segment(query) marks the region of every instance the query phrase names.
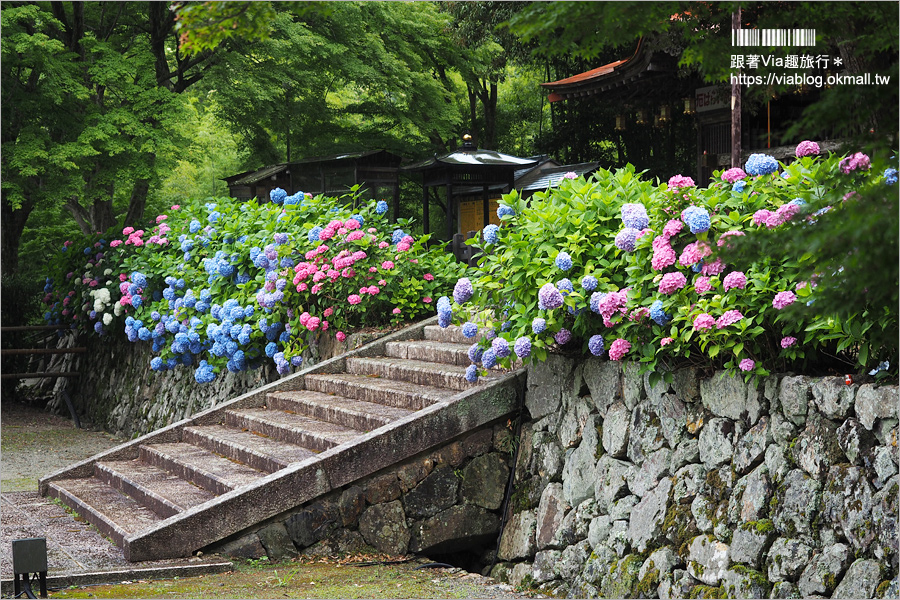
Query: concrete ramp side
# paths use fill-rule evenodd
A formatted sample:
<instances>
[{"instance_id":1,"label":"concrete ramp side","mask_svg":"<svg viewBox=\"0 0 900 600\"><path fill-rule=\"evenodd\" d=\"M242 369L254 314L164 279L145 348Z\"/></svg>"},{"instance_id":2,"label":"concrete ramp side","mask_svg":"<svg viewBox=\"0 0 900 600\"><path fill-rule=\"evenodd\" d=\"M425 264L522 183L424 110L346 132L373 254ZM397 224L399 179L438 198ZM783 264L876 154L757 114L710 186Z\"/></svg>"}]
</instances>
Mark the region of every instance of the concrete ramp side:
<instances>
[{"instance_id":1,"label":"concrete ramp side","mask_svg":"<svg viewBox=\"0 0 900 600\"><path fill-rule=\"evenodd\" d=\"M459 332L439 329L430 319L113 449L44 478L40 483L41 493L61 500L121 546L128 561L182 557L288 510L512 413L524 388L525 371L495 372L473 384L467 382L458 358L468 346ZM405 346L415 347L415 359L401 359Z\"/></svg>"}]
</instances>

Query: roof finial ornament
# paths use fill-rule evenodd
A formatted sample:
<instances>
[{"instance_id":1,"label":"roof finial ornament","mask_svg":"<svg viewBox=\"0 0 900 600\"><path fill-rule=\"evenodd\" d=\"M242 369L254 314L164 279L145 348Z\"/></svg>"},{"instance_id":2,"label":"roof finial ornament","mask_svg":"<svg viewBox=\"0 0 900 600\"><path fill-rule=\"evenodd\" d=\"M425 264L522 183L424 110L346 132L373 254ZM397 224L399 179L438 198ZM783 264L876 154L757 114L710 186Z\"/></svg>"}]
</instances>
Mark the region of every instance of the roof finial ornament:
<instances>
[{"instance_id":1,"label":"roof finial ornament","mask_svg":"<svg viewBox=\"0 0 900 600\"><path fill-rule=\"evenodd\" d=\"M463 143L460 149L463 150L476 150L477 148L473 140L473 136L469 133L465 132L462 137Z\"/></svg>"}]
</instances>

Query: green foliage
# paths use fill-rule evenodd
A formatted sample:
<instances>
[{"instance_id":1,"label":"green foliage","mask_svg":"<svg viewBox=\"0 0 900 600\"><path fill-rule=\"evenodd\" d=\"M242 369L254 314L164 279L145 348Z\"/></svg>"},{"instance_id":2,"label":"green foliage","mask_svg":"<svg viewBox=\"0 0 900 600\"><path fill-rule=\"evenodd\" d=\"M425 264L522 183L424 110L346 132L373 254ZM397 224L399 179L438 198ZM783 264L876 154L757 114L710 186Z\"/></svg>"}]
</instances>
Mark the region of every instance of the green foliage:
<instances>
[{"instance_id":1,"label":"green foliage","mask_svg":"<svg viewBox=\"0 0 900 600\"><path fill-rule=\"evenodd\" d=\"M404 219L392 226L374 203L353 208L354 198L303 197L302 193L284 199L284 205L220 198L175 205L158 217L153 232L128 228L64 245L46 285L47 321L101 334L124 330L131 342L148 341L157 355L150 363L155 370L168 370L180 364L194 366L200 361L195 377L201 382L211 381L221 370L237 371L257 367L271 357L282 374L300 363L303 352L323 331L340 339L354 328L406 322L431 311L433 296L446 292L463 268L440 245L428 247L428 235L415 239L402 232L410 223Z\"/></svg>"},{"instance_id":2,"label":"green foliage","mask_svg":"<svg viewBox=\"0 0 900 600\"><path fill-rule=\"evenodd\" d=\"M558 187L525 201L512 192L500 201L515 212L504 217L495 244L489 234L469 242L484 247L477 276L470 275L475 293L470 302L453 305L454 319L461 324L469 321L506 339L511 348L520 337L530 339L530 360L544 360L549 351L596 352L597 335L611 359L639 360L642 370L658 374L689 364L759 376L778 370L864 369L887 359L896 370L897 291L896 196L889 200L881 167L843 173L839 156L807 156L764 176L744 176L735 189L717 175L707 188L661 184L653 185L629 167L615 171L600 170L590 179L564 179ZM624 234L625 212L638 206L645 208L650 225L636 236L633 251L616 237ZM867 227L828 252L823 247L835 239L837 222L860 228L865 221ZM562 292L562 307L549 309L539 306L541 287ZM741 248L770 238L772 230L784 241L796 235L798 242L766 243L763 252L742 254ZM838 310L841 293L856 299ZM533 328L537 317L547 323L542 333ZM596 289L582 283L585 277L596 278ZM705 216L697 222L690 211L698 211ZM498 362L508 367L515 354ZM561 258L564 252L571 258L571 268ZM822 247L805 245L816 238Z\"/></svg>"}]
</instances>

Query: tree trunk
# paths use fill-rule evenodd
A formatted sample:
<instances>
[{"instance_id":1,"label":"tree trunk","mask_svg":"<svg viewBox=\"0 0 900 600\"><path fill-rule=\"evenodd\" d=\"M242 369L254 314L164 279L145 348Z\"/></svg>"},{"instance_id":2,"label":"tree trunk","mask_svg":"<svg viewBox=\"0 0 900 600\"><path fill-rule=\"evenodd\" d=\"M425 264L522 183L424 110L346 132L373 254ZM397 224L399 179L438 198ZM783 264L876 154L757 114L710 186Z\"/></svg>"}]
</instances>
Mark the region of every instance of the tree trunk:
<instances>
[{"instance_id":1,"label":"tree trunk","mask_svg":"<svg viewBox=\"0 0 900 600\"><path fill-rule=\"evenodd\" d=\"M485 93L484 112L484 127L485 131L483 148L497 150L496 116L497 110L498 87L496 82L489 83L489 92Z\"/></svg>"},{"instance_id":2,"label":"tree trunk","mask_svg":"<svg viewBox=\"0 0 900 600\"><path fill-rule=\"evenodd\" d=\"M0 219L0 231L2 235L0 239L0 270L6 275L18 273L19 251L22 233L28 218L35 206L34 200L27 200L19 209L13 209L5 199L0 206L2 210L2 219Z\"/></svg>"},{"instance_id":3,"label":"tree trunk","mask_svg":"<svg viewBox=\"0 0 900 600\"><path fill-rule=\"evenodd\" d=\"M146 203L150 182L146 177L135 182L129 202L129 207L123 225L126 226L137 226L144 218Z\"/></svg>"},{"instance_id":4,"label":"tree trunk","mask_svg":"<svg viewBox=\"0 0 900 600\"><path fill-rule=\"evenodd\" d=\"M473 138L473 142L478 148L479 144L479 140L477 118L477 103L478 99L477 94L471 85L467 83L467 89L469 102L470 118L470 133Z\"/></svg>"}]
</instances>

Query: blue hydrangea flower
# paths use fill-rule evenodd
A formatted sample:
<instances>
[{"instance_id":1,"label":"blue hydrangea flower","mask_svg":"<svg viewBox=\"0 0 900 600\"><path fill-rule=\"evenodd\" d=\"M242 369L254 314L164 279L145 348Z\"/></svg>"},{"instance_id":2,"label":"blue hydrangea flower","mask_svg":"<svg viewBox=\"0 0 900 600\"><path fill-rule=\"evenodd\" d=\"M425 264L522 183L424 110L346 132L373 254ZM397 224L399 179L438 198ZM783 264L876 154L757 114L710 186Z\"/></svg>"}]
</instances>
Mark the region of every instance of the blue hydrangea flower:
<instances>
[{"instance_id":1,"label":"blue hydrangea flower","mask_svg":"<svg viewBox=\"0 0 900 600\"><path fill-rule=\"evenodd\" d=\"M311 243L319 241L319 234L322 232L323 228L319 226L314 226L308 233L308 241ZM251 253L251 259L255 258Z\"/></svg>"},{"instance_id":2,"label":"blue hydrangea flower","mask_svg":"<svg viewBox=\"0 0 900 600\"><path fill-rule=\"evenodd\" d=\"M398 244L407 234L401 229L395 229L392 234L392 244Z\"/></svg>"},{"instance_id":3,"label":"blue hydrangea flower","mask_svg":"<svg viewBox=\"0 0 900 600\"><path fill-rule=\"evenodd\" d=\"M497 364L497 357L493 349L488 349L483 352L481 359L482 364L484 368L489 369L493 367Z\"/></svg>"},{"instance_id":4,"label":"blue hydrangea flower","mask_svg":"<svg viewBox=\"0 0 900 600\"><path fill-rule=\"evenodd\" d=\"M364 226L365 222L364 218L359 214L354 214L349 218L358 222L359 226L362 227Z\"/></svg>"},{"instance_id":5,"label":"blue hydrangea flower","mask_svg":"<svg viewBox=\"0 0 900 600\"><path fill-rule=\"evenodd\" d=\"M572 266L572 260L570 256L567 252L561 251L557 256L554 262L555 262L556 267L563 271L568 271Z\"/></svg>"},{"instance_id":6,"label":"blue hydrangea flower","mask_svg":"<svg viewBox=\"0 0 900 600\"><path fill-rule=\"evenodd\" d=\"M438 318L438 323L439 327L443 328L447 328L451 324L452 318L452 314L450 315L443 313L439 313Z\"/></svg>"},{"instance_id":7,"label":"blue hydrangea flower","mask_svg":"<svg viewBox=\"0 0 900 600\"><path fill-rule=\"evenodd\" d=\"M569 295L570 293L574 292L574 288L572 282L568 278L564 278L556 282L556 287L564 297Z\"/></svg>"},{"instance_id":8,"label":"blue hydrangea flower","mask_svg":"<svg viewBox=\"0 0 900 600\"><path fill-rule=\"evenodd\" d=\"M663 303L659 299L653 302L650 308L650 315L651 319L661 326L664 326L671 321L671 315L667 314L663 309Z\"/></svg>"},{"instance_id":9,"label":"blue hydrangea flower","mask_svg":"<svg viewBox=\"0 0 900 600\"><path fill-rule=\"evenodd\" d=\"M597 356L601 356L604 351L604 338L600 335L594 335L589 339L588 344L588 348L592 355Z\"/></svg>"},{"instance_id":10,"label":"blue hydrangea flower","mask_svg":"<svg viewBox=\"0 0 900 600\"><path fill-rule=\"evenodd\" d=\"M443 313L446 314L451 314L452 312L450 300L447 296L441 296L438 300L436 304L437 311L439 315Z\"/></svg>"},{"instance_id":11,"label":"blue hydrangea flower","mask_svg":"<svg viewBox=\"0 0 900 600\"><path fill-rule=\"evenodd\" d=\"M290 361L292 366L300 366L302 363L302 356L298 355L292 357Z\"/></svg>"},{"instance_id":12,"label":"blue hydrangea flower","mask_svg":"<svg viewBox=\"0 0 900 600\"><path fill-rule=\"evenodd\" d=\"M627 227L639 230L647 228L649 224L649 217L643 204L637 203L626 203L621 208L621 213L623 224Z\"/></svg>"},{"instance_id":13,"label":"blue hydrangea flower","mask_svg":"<svg viewBox=\"0 0 900 600\"><path fill-rule=\"evenodd\" d=\"M459 279L454 288L453 295L454 299L458 304L462 304L470 300L474 293L472 285L468 277Z\"/></svg>"},{"instance_id":14,"label":"blue hydrangea flower","mask_svg":"<svg viewBox=\"0 0 900 600\"><path fill-rule=\"evenodd\" d=\"M511 351L507 340L503 338L498 337L493 339L491 347L495 354L497 358L505 358L510 355Z\"/></svg>"},{"instance_id":15,"label":"blue hydrangea flower","mask_svg":"<svg viewBox=\"0 0 900 600\"><path fill-rule=\"evenodd\" d=\"M694 206L690 206L683 211L682 216L685 223L689 226L691 233L695 234L704 232L708 230L711 223L709 213L705 208Z\"/></svg>"},{"instance_id":16,"label":"blue hydrangea flower","mask_svg":"<svg viewBox=\"0 0 900 600\"><path fill-rule=\"evenodd\" d=\"M165 370L164 363L161 357L157 357L152 358L150 364L152 370L157 371Z\"/></svg>"},{"instance_id":17,"label":"blue hydrangea flower","mask_svg":"<svg viewBox=\"0 0 900 600\"><path fill-rule=\"evenodd\" d=\"M639 230L627 226L618 233L615 239L615 246L620 249L629 252L634 252L636 245L637 235L640 233Z\"/></svg>"},{"instance_id":18,"label":"blue hydrangea flower","mask_svg":"<svg viewBox=\"0 0 900 600\"><path fill-rule=\"evenodd\" d=\"M599 314L599 304L603 301L607 294L600 292L595 292L591 295L589 303L591 311Z\"/></svg>"},{"instance_id":19,"label":"blue hydrangea flower","mask_svg":"<svg viewBox=\"0 0 900 600\"><path fill-rule=\"evenodd\" d=\"M737 193L743 193L746 183L746 182L742 180L734 183L732 187L732 190Z\"/></svg>"},{"instance_id":20,"label":"blue hydrangea flower","mask_svg":"<svg viewBox=\"0 0 900 600\"><path fill-rule=\"evenodd\" d=\"M542 318L538 317L533 320L532 325L532 329L533 333L538 334L542 333L546 327L546 320Z\"/></svg>"},{"instance_id":21,"label":"blue hydrangea flower","mask_svg":"<svg viewBox=\"0 0 900 600\"><path fill-rule=\"evenodd\" d=\"M301 203L305 196L302 191L289 196L284 199L284 205L286 206L293 205L297 205Z\"/></svg>"},{"instance_id":22,"label":"blue hydrangea flower","mask_svg":"<svg viewBox=\"0 0 900 600\"><path fill-rule=\"evenodd\" d=\"M517 339L514 345L514 352L521 360L529 356L531 352L532 346L530 339L528 337L522 336Z\"/></svg>"},{"instance_id":23,"label":"blue hydrangea flower","mask_svg":"<svg viewBox=\"0 0 900 600\"><path fill-rule=\"evenodd\" d=\"M195 380L199 383L208 383L213 381L217 377L211 366L204 360L202 360L199 367L195 370Z\"/></svg>"},{"instance_id":24,"label":"blue hydrangea flower","mask_svg":"<svg viewBox=\"0 0 900 600\"><path fill-rule=\"evenodd\" d=\"M887 168L884 172L883 176L884 178L884 183L887 185L895 185L898 181L898 173L897 169L891 168Z\"/></svg>"},{"instance_id":25,"label":"blue hydrangea flower","mask_svg":"<svg viewBox=\"0 0 900 600\"><path fill-rule=\"evenodd\" d=\"M385 214L388 210L388 205L386 201L381 200L376 203L375 214L381 215Z\"/></svg>"},{"instance_id":26,"label":"blue hydrangea flower","mask_svg":"<svg viewBox=\"0 0 900 600\"><path fill-rule=\"evenodd\" d=\"M134 284L141 288L147 287L147 279L145 275L139 272L133 272L131 275L131 279Z\"/></svg>"},{"instance_id":27,"label":"blue hydrangea flower","mask_svg":"<svg viewBox=\"0 0 900 600\"><path fill-rule=\"evenodd\" d=\"M490 244L496 244L498 240L499 227L493 224L489 224L483 228L483 239L485 243Z\"/></svg>"},{"instance_id":28,"label":"blue hydrangea flower","mask_svg":"<svg viewBox=\"0 0 900 600\"><path fill-rule=\"evenodd\" d=\"M776 172L778 169L778 162L774 157L763 154L752 154L748 159L744 170L751 175L767 175Z\"/></svg>"},{"instance_id":29,"label":"blue hydrangea flower","mask_svg":"<svg viewBox=\"0 0 900 600\"><path fill-rule=\"evenodd\" d=\"M483 354L483 349L476 343L469 348L467 353L468 357L472 363L476 363L480 362Z\"/></svg>"},{"instance_id":30,"label":"blue hydrangea flower","mask_svg":"<svg viewBox=\"0 0 900 600\"><path fill-rule=\"evenodd\" d=\"M466 369L465 378L468 382L473 383L477 382L478 376L478 372L476 364L470 364Z\"/></svg>"},{"instance_id":31,"label":"blue hydrangea flower","mask_svg":"<svg viewBox=\"0 0 900 600\"><path fill-rule=\"evenodd\" d=\"M505 205L500 205L497 210L497 215L501 220L505 216L514 216L515 212L513 208Z\"/></svg>"},{"instance_id":32,"label":"blue hydrangea flower","mask_svg":"<svg viewBox=\"0 0 900 600\"><path fill-rule=\"evenodd\" d=\"M598 282L594 276L589 275L582 278L581 283L582 288L587 292L591 292L596 289Z\"/></svg>"},{"instance_id":33,"label":"blue hydrangea flower","mask_svg":"<svg viewBox=\"0 0 900 600\"><path fill-rule=\"evenodd\" d=\"M279 232L274 234L273 238L276 244L281 245L287 243L288 239L288 233L281 233Z\"/></svg>"},{"instance_id":34,"label":"blue hydrangea flower","mask_svg":"<svg viewBox=\"0 0 900 600\"><path fill-rule=\"evenodd\" d=\"M288 194L286 191L280 187L276 187L270 191L270 199L273 203L281 205Z\"/></svg>"},{"instance_id":35,"label":"blue hydrangea flower","mask_svg":"<svg viewBox=\"0 0 900 600\"><path fill-rule=\"evenodd\" d=\"M477 325L470 322L466 322L462 327L462 331L463 335L467 338L473 338L477 335L478 329Z\"/></svg>"}]
</instances>

